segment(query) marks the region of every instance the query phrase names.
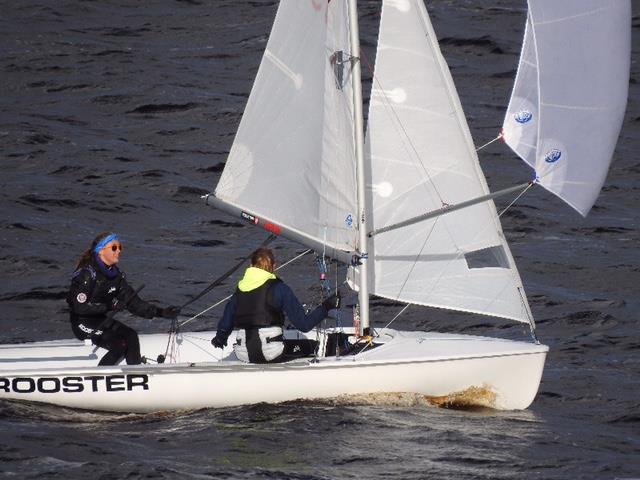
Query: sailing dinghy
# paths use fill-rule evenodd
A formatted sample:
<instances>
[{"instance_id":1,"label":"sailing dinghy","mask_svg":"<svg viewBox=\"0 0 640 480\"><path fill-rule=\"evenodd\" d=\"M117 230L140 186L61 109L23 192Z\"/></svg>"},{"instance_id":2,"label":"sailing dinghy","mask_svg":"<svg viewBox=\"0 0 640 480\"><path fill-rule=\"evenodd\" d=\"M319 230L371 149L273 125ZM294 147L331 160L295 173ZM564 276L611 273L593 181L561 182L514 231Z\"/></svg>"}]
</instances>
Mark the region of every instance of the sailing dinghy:
<instances>
[{"instance_id":1,"label":"sailing dinghy","mask_svg":"<svg viewBox=\"0 0 640 480\"><path fill-rule=\"evenodd\" d=\"M356 0L281 0L271 34L230 155L215 191L206 202L349 266L349 285L359 292L355 326L330 328L304 334L287 329L285 338L313 352L280 364L254 365L241 362L232 353L233 334L223 351L209 345L216 332L178 332L140 336L142 354L151 359L164 355L165 363L96 367L104 352L86 342L67 340L0 346L0 398L32 401L93 410L136 412L191 409L375 393L407 393L447 399L469 392L465 402L501 409L527 409L537 393L548 348L536 340L533 319L517 268L504 237L493 198L538 184L549 190L586 216L603 183L620 129L626 103L630 56L630 1L568 0L530 0L521 61L503 127L506 143L536 171L535 181L490 194L453 82L422 0L384 0L366 131L363 124ZM504 318L530 325L533 341L517 341L464 335L372 328L369 317L370 294L404 303ZM374 319L382 325L390 319Z\"/></svg>"}]
</instances>

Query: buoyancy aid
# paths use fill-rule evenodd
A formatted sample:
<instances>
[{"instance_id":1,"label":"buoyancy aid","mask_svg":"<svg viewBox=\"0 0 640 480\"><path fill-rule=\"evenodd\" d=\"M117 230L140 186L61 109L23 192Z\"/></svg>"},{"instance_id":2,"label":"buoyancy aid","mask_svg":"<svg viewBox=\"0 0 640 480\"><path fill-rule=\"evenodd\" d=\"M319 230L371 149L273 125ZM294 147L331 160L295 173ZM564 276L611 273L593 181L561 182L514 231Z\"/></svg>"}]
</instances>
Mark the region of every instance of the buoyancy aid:
<instances>
[{"instance_id":1,"label":"buoyancy aid","mask_svg":"<svg viewBox=\"0 0 640 480\"><path fill-rule=\"evenodd\" d=\"M284 344L282 338L282 327L284 323L284 315L281 309L273 306L272 289L281 281L272 274L256 267L249 267L239 284L236 292L237 302L234 325L241 330L237 335L234 350L240 360L253 363L264 363L273 361L280 357L284 349Z\"/></svg>"},{"instance_id":2,"label":"buoyancy aid","mask_svg":"<svg viewBox=\"0 0 640 480\"><path fill-rule=\"evenodd\" d=\"M236 341L233 346L234 351L239 360L250 363L268 363L278 359L284 352L283 332L282 327L265 327L256 329L252 328L238 331L236 337Z\"/></svg>"},{"instance_id":3,"label":"buoyancy aid","mask_svg":"<svg viewBox=\"0 0 640 480\"><path fill-rule=\"evenodd\" d=\"M245 329L278 326L282 327L284 324L284 316L281 309L272 307L273 302L271 293L271 289L281 281L272 274L263 270L254 267L250 267L245 274L245 277L240 281L236 292L237 304L235 315L235 327Z\"/></svg>"}]
</instances>

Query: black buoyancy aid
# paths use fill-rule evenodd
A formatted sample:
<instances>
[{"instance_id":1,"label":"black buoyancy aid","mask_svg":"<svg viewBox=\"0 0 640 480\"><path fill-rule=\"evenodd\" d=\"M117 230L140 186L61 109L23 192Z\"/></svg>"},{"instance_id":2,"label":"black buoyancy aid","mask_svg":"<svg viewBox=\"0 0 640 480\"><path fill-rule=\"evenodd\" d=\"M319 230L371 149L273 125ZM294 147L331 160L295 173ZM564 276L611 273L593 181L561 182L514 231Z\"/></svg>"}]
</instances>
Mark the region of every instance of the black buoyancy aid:
<instances>
[{"instance_id":1,"label":"black buoyancy aid","mask_svg":"<svg viewBox=\"0 0 640 480\"><path fill-rule=\"evenodd\" d=\"M284 316L281 310L271 306L271 289L282 280L276 279L269 279L261 286L253 290L245 292L238 289L236 291L237 303L235 315L235 324L236 328L258 328L284 325Z\"/></svg>"}]
</instances>

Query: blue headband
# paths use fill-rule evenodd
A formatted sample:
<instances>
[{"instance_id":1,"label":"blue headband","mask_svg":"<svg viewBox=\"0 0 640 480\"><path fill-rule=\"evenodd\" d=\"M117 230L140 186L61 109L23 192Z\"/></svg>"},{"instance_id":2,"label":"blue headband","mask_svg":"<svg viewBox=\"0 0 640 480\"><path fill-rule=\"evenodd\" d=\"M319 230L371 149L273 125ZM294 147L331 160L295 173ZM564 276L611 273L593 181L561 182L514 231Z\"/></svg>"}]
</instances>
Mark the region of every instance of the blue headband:
<instances>
[{"instance_id":1,"label":"blue headband","mask_svg":"<svg viewBox=\"0 0 640 480\"><path fill-rule=\"evenodd\" d=\"M118 236L114 233L111 233L108 235L97 244L94 248L94 253L98 253L104 248L111 242L115 240L119 240Z\"/></svg>"}]
</instances>

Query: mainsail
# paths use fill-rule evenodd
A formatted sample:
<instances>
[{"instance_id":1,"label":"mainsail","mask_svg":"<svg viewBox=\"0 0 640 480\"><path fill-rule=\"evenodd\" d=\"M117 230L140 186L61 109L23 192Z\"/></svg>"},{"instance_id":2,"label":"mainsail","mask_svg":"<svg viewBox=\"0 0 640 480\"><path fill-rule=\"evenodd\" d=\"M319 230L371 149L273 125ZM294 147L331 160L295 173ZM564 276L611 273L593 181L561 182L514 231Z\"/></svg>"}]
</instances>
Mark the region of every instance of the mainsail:
<instances>
[{"instance_id":1,"label":"mainsail","mask_svg":"<svg viewBox=\"0 0 640 480\"><path fill-rule=\"evenodd\" d=\"M504 140L524 161L534 168L540 184L586 216L593 205L605 180L622 123L627 101L631 42L631 0L529 0L529 10L523 46L517 76L503 126Z\"/></svg>"},{"instance_id":2,"label":"mainsail","mask_svg":"<svg viewBox=\"0 0 640 480\"><path fill-rule=\"evenodd\" d=\"M422 0L384 0L368 120L367 147L371 168L372 225L375 230L442 207L488 194L488 190L453 82ZM524 322L530 322L530 314L517 269L505 240L493 202L489 201L430 220L374 236L368 251L373 258L370 286L373 294L405 302L498 316Z\"/></svg>"},{"instance_id":3,"label":"mainsail","mask_svg":"<svg viewBox=\"0 0 640 480\"><path fill-rule=\"evenodd\" d=\"M224 170L215 191L215 198L257 217L269 219L296 239L316 248L324 246L350 252L355 248L356 185L353 140L354 136L347 8L345 2L282 0L272 30L256 79Z\"/></svg>"}]
</instances>

